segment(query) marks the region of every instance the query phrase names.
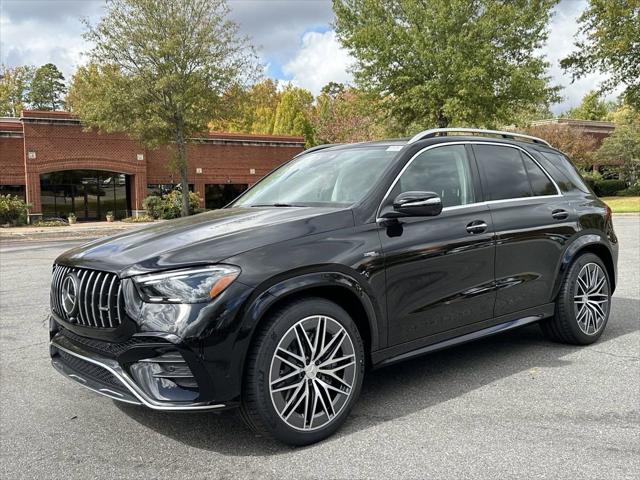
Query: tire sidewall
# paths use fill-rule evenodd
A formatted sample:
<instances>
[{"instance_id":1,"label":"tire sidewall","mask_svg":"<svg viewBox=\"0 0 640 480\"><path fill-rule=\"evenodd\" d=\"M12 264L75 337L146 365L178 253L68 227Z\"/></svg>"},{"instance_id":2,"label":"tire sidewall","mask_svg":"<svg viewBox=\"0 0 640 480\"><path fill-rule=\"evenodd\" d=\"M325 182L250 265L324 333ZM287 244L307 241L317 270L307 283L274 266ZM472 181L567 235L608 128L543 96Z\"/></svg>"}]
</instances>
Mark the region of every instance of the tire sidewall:
<instances>
[{"instance_id":1,"label":"tire sidewall","mask_svg":"<svg viewBox=\"0 0 640 480\"><path fill-rule=\"evenodd\" d=\"M611 307L611 284L608 272L605 265L598 256L590 253L586 253L577 258L571 266L567 274L567 281L560 301L562 304L562 309L569 317L566 322L569 328L579 342L583 344L589 344L598 340L605 330L610 315ZM577 279L580 272L585 265L590 263L594 263L598 265L604 273L606 279L609 292L607 314L601 327L597 333L593 335L588 335L581 330L576 319L576 311L574 302L574 298L577 286Z\"/></svg>"},{"instance_id":2,"label":"tire sidewall","mask_svg":"<svg viewBox=\"0 0 640 480\"><path fill-rule=\"evenodd\" d=\"M331 435L343 424L360 393L365 370L364 349L360 335L354 322L344 309L327 300L319 298L311 298L293 304L280 311L269 326L262 342L257 348L255 384L247 387L254 389L258 412L266 428L275 438L286 443L294 445L304 445L316 442ZM315 315L321 315L331 317L343 326L349 335L353 344L356 357L356 369L354 384L350 398L336 417L326 426L317 430L309 431L300 431L289 426L281 419L272 403L269 386L271 362L274 353L281 339L291 327L301 319Z\"/></svg>"}]
</instances>

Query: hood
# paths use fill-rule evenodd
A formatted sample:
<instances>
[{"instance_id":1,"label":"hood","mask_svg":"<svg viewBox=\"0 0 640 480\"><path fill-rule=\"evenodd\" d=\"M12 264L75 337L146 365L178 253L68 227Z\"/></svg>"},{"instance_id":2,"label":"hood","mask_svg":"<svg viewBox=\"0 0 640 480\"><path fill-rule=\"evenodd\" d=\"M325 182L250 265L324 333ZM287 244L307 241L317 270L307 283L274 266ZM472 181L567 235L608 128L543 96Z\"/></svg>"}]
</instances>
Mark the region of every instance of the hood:
<instances>
[{"instance_id":1,"label":"hood","mask_svg":"<svg viewBox=\"0 0 640 480\"><path fill-rule=\"evenodd\" d=\"M55 263L113 272L122 276L199 264L207 264L219 262L231 256L268 245L300 237L353 226L354 222L351 210L345 209L306 207L274 207L258 208L253 207L215 210L184 218L162 222L91 242L68 251L57 258Z\"/></svg>"}]
</instances>

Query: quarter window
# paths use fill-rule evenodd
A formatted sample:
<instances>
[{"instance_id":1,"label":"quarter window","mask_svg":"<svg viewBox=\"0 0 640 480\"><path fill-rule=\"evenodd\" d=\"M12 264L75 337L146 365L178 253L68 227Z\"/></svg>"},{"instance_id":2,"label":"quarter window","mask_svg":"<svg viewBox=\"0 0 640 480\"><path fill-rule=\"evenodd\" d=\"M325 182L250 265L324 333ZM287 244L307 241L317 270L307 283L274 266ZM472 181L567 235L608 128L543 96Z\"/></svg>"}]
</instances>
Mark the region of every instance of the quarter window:
<instances>
[{"instance_id":1,"label":"quarter window","mask_svg":"<svg viewBox=\"0 0 640 480\"><path fill-rule=\"evenodd\" d=\"M469 162L465 147L461 145L451 145L430 149L418 155L401 175L392 192L391 200L401 193L412 191L428 191L437 193L440 197L444 207L463 205L475 202L473 185Z\"/></svg>"},{"instance_id":2,"label":"quarter window","mask_svg":"<svg viewBox=\"0 0 640 480\"><path fill-rule=\"evenodd\" d=\"M486 200L497 200L523 198L534 196L555 195L557 192L555 187L548 177L535 162L515 148L486 145L474 145L474 149L482 174Z\"/></svg>"},{"instance_id":3,"label":"quarter window","mask_svg":"<svg viewBox=\"0 0 640 480\"><path fill-rule=\"evenodd\" d=\"M543 167L551 174L558 185L561 191L567 193L581 191L585 193L590 193L589 189L573 165L566 156L554 152L544 151L538 151L542 156L539 160Z\"/></svg>"}]
</instances>

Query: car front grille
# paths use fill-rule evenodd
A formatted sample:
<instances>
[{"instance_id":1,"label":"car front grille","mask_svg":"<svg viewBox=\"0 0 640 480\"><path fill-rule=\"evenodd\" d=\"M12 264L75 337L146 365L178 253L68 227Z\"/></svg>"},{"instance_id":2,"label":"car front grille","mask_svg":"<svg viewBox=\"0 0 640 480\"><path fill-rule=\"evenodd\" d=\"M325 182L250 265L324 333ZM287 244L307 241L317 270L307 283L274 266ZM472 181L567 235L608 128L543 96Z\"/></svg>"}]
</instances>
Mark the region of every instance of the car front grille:
<instances>
[{"instance_id":1,"label":"car front grille","mask_svg":"<svg viewBox=\"0 0 640 480\"><path fill-rule=\"evenodd\" d=\"M117 328L125 318L122 285L117 275L107 272L55 265L53 273L51 288L51 307L54 313L62 319L68 322L88 327L107 329Z\"/></svg>"},{"instance_id":2,"label":"car front grille","mask_svg":"<svg viewBox=\"0 0 640 480\"><path fill-rule=\"evenodd\" d=\"M81 345L85 348L97 353L103 356L111 358L116 357L133 347L153 343L164 343L164 340L146 337L134 337L124 342L115 343L115 342L102 341L97 339L89 338L78 335L63 327L59 327L59 333L75 343Z\"/></svg>"}]
</instances>

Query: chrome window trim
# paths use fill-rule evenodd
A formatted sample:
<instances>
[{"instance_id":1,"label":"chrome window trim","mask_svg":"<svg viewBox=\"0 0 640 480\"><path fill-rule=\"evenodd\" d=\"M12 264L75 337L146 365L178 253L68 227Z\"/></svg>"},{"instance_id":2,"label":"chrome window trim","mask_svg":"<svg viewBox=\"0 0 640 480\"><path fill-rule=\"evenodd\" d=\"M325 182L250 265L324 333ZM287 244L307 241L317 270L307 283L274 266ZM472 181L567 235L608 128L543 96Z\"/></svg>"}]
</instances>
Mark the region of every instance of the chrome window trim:
<instances>
[{"instance_id":1,"label":"chrome window trim","mask_svg":"<svg viewBox=\"0 0 640 480\"><path fill-rule=\"evenodd\" d=\"M558 198L563 196L559 187L553 178L537 160L524 149L516 145L496 142L459 141L456 142L449 142L425 147L414 154L409 160L398 174L386 192L376 211L376 222L385 221L380 215L382 207L388 199L391 192L405 171L417 157L426 151L437 148L453 145L483 145L500 146L517 149L523 153L535 163L543 172L552 183L557 191L556 195L548 195L525 197L516 197L507 199L493 200L446 207L441 210L446 211L470 207L517 201L525 201L539 199Z\"/></svg>"}]
</instances>

